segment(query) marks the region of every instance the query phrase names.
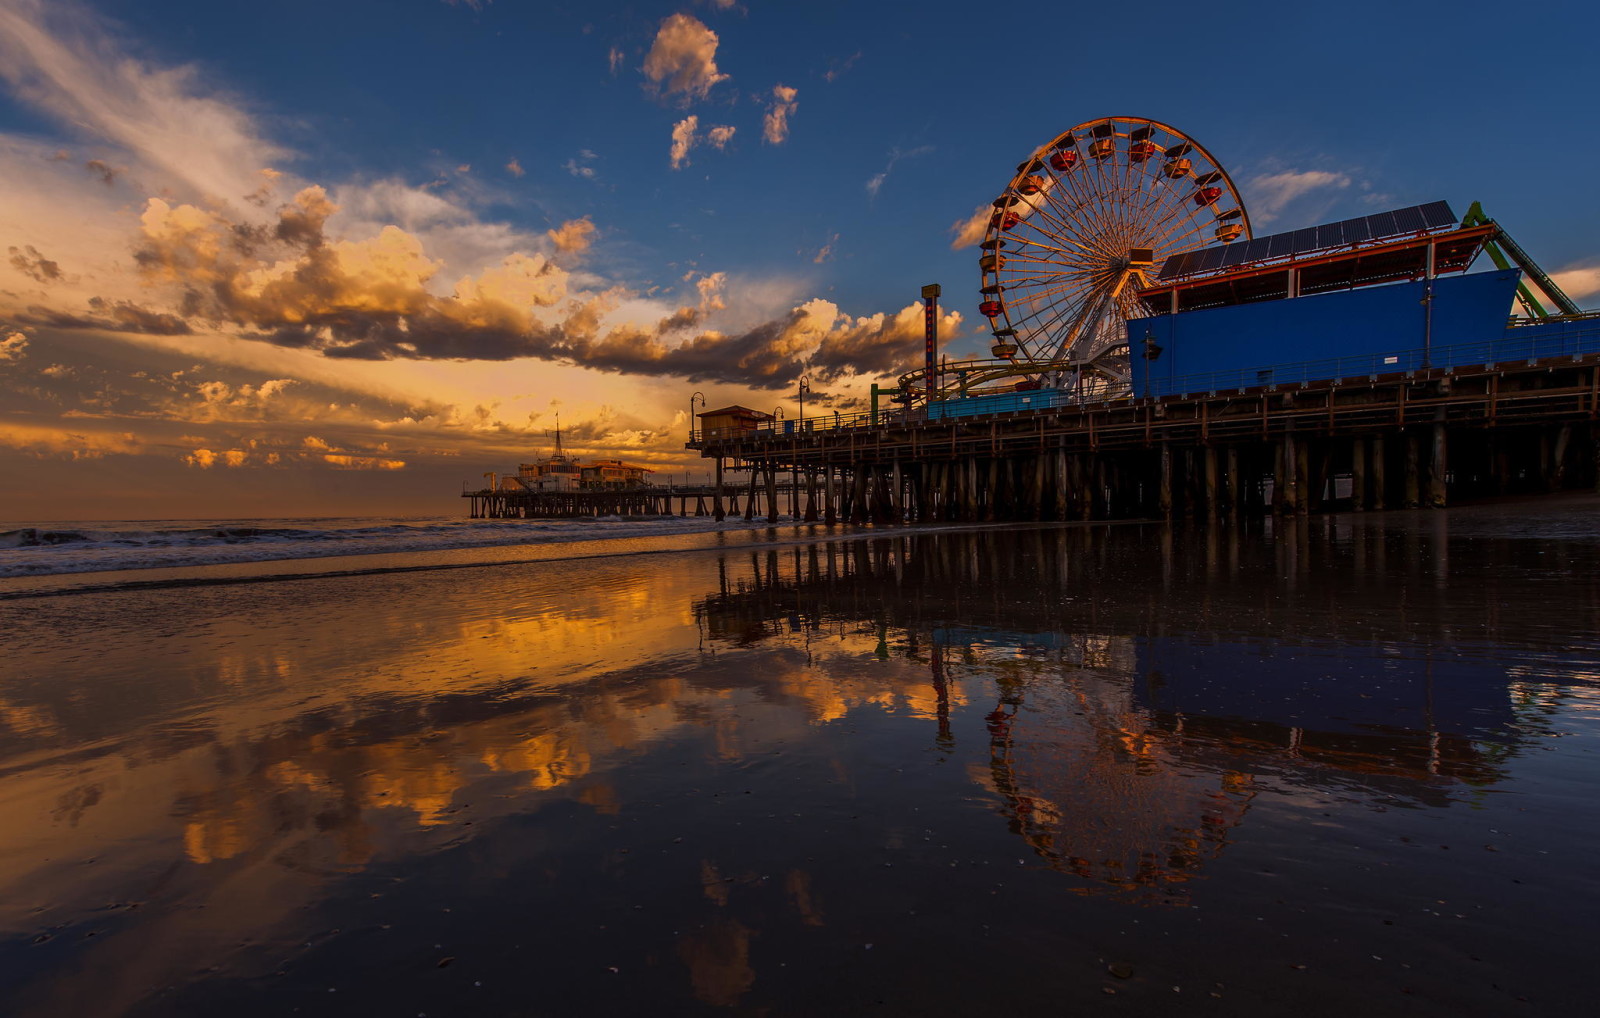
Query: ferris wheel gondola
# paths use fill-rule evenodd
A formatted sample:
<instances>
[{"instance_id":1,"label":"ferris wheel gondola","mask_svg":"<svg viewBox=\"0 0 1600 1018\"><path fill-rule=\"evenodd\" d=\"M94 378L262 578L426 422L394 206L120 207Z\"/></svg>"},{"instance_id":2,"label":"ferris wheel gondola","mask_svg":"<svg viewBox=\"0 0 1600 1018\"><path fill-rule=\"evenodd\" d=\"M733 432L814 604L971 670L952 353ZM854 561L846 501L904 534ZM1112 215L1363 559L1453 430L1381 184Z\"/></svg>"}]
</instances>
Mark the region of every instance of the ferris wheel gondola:
<instances>
[{"instance_id":1,"label":"ferris wheel gondola","mask_svg":"<svg viewBox=\"0 0 1600 1018\"><path fill-rule=\"evenodd\" d=\"M1168 256L1251 237L1249 216L1228 173L1202 146L1172 126L1140 117L1109 117L1077 125L1036 150L1020 164L1006 189L995 200L978 259L982 278L980 311L992 324L994 358L1029 370L1039 383L1070 388L1082 398L1104 398L1126 393L1131 384L1125 322L1146 313L1136 295Z\"/></svg>"}]
</instances>

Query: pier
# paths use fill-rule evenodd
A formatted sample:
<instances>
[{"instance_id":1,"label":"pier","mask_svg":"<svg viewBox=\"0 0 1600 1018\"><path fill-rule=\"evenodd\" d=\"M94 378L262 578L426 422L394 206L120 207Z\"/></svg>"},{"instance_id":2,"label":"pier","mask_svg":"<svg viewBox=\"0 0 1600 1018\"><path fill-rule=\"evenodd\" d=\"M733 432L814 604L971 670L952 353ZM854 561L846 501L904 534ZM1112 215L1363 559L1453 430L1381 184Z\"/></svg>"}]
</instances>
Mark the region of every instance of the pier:
<instances>
[{"instance_id":1,"label":"pier","mask_svg":"<svg viewBox=\"0 0 1600 1018\"><path fill-rule=\"evenodd\" d=\"M719 490L713 485L673 486L643 485L631 488L597 491L545 492L486 488L462 491L462 497L468 499L470 519L509 519L652 516L712 516ZM754 520L757 516L757 504L765 489L752 494L747 484L725 487L721 493L722 514L717 519L740 516L742 503L744 519ZM778 496L792 501L798 497L798 489L788 483L777 486Z\"/></svg>"},{"instance_id":2,"label":"pier","mask_svg":"<svg viewBox=\"0 0 1600 1018\"><path fill-rule=\"evenodd\" d=\"M750 428L695 431L686 445L717 464L709 511L719 519L732 512L730 495L765 500L765 518L776 522L787 490L806 521L881 522L1091 520L1143 517L1288 514L1333 510L1440 507L1461 499L1594 487L1600 477L1600 316L1580 315L1555 339L1419 351L1413 357L1377 358L1347 365L1285 365L1248 375L1275 379L1265 384L1244 385L1245 375L1196 378L1194 391L962 416L931 416L922 408L762 423ZM1428 359L1439 367L1381 368ZM741 486L727 483L731 472L747 473Z\"/></svg>"}]
</instances>

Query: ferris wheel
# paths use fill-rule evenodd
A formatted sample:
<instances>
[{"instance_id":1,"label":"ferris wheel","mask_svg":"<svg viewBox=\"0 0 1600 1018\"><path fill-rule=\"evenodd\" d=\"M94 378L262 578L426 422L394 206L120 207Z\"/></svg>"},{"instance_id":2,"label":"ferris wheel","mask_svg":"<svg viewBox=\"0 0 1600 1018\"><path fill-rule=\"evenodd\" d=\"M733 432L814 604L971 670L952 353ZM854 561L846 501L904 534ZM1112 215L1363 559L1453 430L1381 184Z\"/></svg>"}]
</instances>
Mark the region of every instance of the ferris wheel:
<instances>
[{"instance_id":1,"label":"ferris wheel","mask_svg":"<svg viewBox=\"0 0 1600 1018\"><path fill-rule=\"evenodd\" d=\"M1036 367L1038 380L1057 386L1073 386L1081 396L1104 397L1126 393L1130 380L1125 321L1147 314L1136 295L1169 255L1252 237L1248 214L1228 174L1202 146L1170 125L1138 117L1109 117L1077 125L1031 153L994 204L980 252L982 311L994 332L993 356L1021 368Z\"/></svg>"}]
</instances>

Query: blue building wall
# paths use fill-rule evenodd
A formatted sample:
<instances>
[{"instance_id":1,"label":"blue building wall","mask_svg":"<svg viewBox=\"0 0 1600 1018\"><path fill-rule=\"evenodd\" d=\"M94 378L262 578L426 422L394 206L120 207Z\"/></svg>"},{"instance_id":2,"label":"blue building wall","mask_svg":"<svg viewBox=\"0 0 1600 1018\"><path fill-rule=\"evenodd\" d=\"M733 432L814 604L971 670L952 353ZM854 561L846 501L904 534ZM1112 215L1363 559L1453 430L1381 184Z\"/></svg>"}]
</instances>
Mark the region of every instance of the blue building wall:
<instances>
[{"instance_id":1,"label":"blue building wall","mask_svg":"<svg viewBox=\"0 0 1600 1018\"><path fill-rule=\"evenodd\" d=\"M1409 370L1420 367L1425 330L1423 282L1388 285L1131 320L1128 324L1134 396L1154 396ZM1520 273L1516 269L1437 278L1433 283L1432 350L1493 344L1504 338ZM1163 349L1153 362L1142 357L1147 336Z\"/></svg>"}]
</instances>

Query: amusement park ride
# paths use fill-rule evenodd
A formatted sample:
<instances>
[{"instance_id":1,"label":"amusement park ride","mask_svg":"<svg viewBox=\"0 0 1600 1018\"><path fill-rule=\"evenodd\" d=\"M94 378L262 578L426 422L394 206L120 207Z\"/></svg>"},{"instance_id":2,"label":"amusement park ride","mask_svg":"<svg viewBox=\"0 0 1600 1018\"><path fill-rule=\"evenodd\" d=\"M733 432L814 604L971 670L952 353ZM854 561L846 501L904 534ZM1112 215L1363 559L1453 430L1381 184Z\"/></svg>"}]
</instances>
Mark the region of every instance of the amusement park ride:
<instances>
[{"instance_id":1,"label":"amusement park ride","mask_svg":"<svg viewBox=\"0 0 1600 1018\"><path fill-rule=\"evenodd\" d=\"M1475 204L1459 224L1444 202L1256 239L1247 210L1229 174L1203 146L1171 125L1138 117L1108 117L1076 125L1028 154L993 205L979 256L981 311L993 330L992 358L933 364L901 376L889 399L908 407L926 403L930 416L956 415L954 399L1007 392L1047 389L1053 402L1092 402L1132 395L1138 369L1130 356L1128 322L1147 316L1366 286L1466 269L1480 251L1487 251L1499 269L1522 268L1516 297L1528 318L1580 312L1545 273Z\"/></svg>"}]
</instances>

